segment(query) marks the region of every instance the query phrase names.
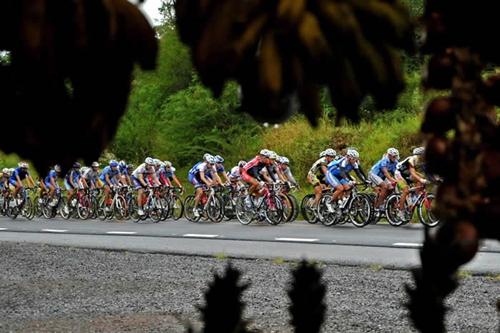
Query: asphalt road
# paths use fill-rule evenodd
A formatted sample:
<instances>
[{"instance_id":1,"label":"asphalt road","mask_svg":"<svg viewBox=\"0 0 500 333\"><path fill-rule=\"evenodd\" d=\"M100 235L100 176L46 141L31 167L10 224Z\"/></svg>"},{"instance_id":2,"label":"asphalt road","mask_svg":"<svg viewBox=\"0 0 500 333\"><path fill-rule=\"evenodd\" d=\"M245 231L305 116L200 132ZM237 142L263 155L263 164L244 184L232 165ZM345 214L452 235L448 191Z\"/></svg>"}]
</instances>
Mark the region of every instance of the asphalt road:
<instances>
[{"instance_id":1,"label":"asphalt road","mask_svg":"<svg viewBox=\"0 0 500 333\"><path fill-rule=\"evenodd\" d=\"M7 218L0 218L0 241L27 242L66 246L159 253L166 253L244 258L279 258L296 260L304 258L326 262L349 265L381 265L387 268L409 268L419 264L418 249L421 245L424 236L423 227L419 225L412 225L396 228L389 225L371 225L361 229L348 225L329 227L314 225L301 221L275 226L259 223L244 226L235 221L223 222L216 224L208 222L192 223L185 220L138 224L130 221L120 222L87 221L54 219L50 220L40 219L29 221L22 218L13 221ZM500 273L500 243L493 241L487 241L482 244L480 252L471 263L463 267L464 270L481 273Z\"/></svg>"}]
</instances>

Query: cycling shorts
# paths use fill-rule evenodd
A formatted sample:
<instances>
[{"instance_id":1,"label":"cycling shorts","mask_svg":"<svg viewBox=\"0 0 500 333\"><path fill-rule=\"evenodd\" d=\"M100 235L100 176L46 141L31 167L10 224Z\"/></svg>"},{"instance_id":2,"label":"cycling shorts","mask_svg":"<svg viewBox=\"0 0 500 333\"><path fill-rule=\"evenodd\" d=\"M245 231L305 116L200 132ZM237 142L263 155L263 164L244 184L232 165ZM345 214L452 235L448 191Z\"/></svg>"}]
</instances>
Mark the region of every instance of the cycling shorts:
<instances>
[{"instance_id":1,"label":"cycling shorts","mask_svg":"<svg viewBox=\"0 0 500 333\"><path fill-rule=\"evenodd\" d=\"M188 177L189 182L196 188L199 188L203 186L203 182L198 178L199 176L197 175L189 174Z\"/></svg>"}]
</instances>

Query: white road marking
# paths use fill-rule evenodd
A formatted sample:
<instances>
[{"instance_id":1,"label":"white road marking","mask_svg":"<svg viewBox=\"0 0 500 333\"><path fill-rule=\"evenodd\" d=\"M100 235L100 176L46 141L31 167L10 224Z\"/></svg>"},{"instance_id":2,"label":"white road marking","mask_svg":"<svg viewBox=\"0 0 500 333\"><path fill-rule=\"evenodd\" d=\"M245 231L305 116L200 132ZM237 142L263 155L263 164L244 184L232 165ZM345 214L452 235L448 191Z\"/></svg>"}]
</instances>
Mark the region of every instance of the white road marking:
<instances>
[{"instance_id":1,"label":"white road marking","mask_svg":"<svg viewBox=\"0 0 500 333\"><path fill-rule=\"evenodd\" d=\"M318 239L304 238L275 238L275 240L280 241L287 241L304 242L314 242L318 241Z\"/></svg>"},{"instance_id":2,"label":"white road marking","mask_svg":"<svg viewBox=\"0 0 500 333\"><path fill-rule=\"evenodd\" d=\"M137 232L127 231L109 231L105 233L108 234L113 234L124 235L128 235L137 234Z\"/></svg>"},{"instance_id":3,"label":"white road marking","mask_svg":"<svg viewBox=\"0 0 500 333\"><path fill-rule=\"evenodd\" d=\"M218 235L202 234L184 234L183 237L187 237L200 238L214 238L218 237Z\"/></svg>"},{"instance_id":4,"label":"white road marking","mask_svg":"<svg viewBox=\"0 0 500 333\"><path fill-rule=\"evenodd\" d=\"M408 247L422 247L422 244L418 243L394 243L391 245L395 246Z\"/></svg>"},{"instance_id":5,"label":"white road marking","mask_svg":"<svg viewBox=\"0 0 500 333\"><path fill-rule=\"evenodd\" d=\"M0 231L9 230L6 228L0 228Z\"/></svg>"},{"instance_id":6,"label":"white road marking","mask_svg":"<svg viewBox=\"0 0 500 333\"><path fill-rule=\"evenodd\" d=\"M62 233L66 232L69 230L53 229L42 229L42 231L47 232Z\"/></svg>"}]
</instances>

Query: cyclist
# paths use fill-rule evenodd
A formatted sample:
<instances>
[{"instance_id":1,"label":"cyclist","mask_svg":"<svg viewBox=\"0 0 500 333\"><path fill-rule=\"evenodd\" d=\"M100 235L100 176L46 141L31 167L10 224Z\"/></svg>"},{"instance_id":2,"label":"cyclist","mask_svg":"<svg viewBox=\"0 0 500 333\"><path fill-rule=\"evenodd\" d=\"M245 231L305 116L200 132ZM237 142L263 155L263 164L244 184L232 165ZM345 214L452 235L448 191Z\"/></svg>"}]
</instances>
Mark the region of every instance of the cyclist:
<instances>
[{"instance_id":1,"label":"cyclist","mask_svg":"<svg viewBox=\"0 0 500 333\"><path fill-rule=\"evenodd\" d=\"M345 156L330 162L327 167L328 171L327 170L326 181L335 190L332 196L334 201L338 201L342 194L351 189L355 182L354 178L350 177L350 172L354 170L358 178L364 182L366 182L366 176L359 164L359 152L354 149L348 149Z\"/></svg>"},{"instance_id":2,"label":"cyclist","mask_svg":"<svg viewBox=\"0 0 500 333\"><path fill-rule=\"evenodd\" d=\"M380 191L375 201L375 210L380 211L385 199L388 195L394 188L394 186L397 182L394 173L395 173L399 157L399 151L395 148L389 148L386 153L371 169L368 178L372 185L380 188Z\"/></svg>"},{"instance_id":3,"label":"cyclist","mask_svg":"<svg viewBox=\"0 0 500 333\"><path fill-rule=\"evenodd\" d=\"M242 181L241 174L242 169L247 163L247 162L243 160L242 160L238 162L238 165L234 166L228 174L228 178L230 182L233 187L237 187L238 184L241 184L241 179Z\"/></svg>"},{"instance_id":4,"label":"cyclist","mask_svg":"<svg viewBox=\"0 0 500 333\"><path fill-rule=\"evenodd\" d=\"M28 187L34 188L35 183L28 171L29 167L28 163L24 162L19 162L18 166L11 174L9 181L10 186L13 191L13 197L16 198L17 194L23 186L23 180L27 179ZM16 204L20 204L19 200Z\"/></svg>"},{"instance_id":5,"label":"cyclist","mask_svg":"<svg viewBox=\"0 0 500 333\"><path fill-rule=\"evenodd\" d=\"M215 166L217 178L219 178L219 184L222 185L222 180L220 176L222 174L225 181L224 183L227 184L229 184L229 180L225 171L224 164L223 166L224 160L224 158L219 155L217 155L214 157L216 162Z\"/></svg>"},{"instance_id":6,"label":"cyclist","mask_svg":"<svg viewBox=\"0 0 500 333\"><path fill-rule=\"evenodd\" d=\"M259 190L264 184L264 180L269 183L273 183L273 179L268 176L273 172L268 169L273 163L271 157L273 157L272 151L266 149L262 149L256 157L251 160L242 168L241 173L241 177L244 181L250 185L248 189L248 195L245 201L248 206L252 205L250 197L252 196L259 197L260 195ZM267 174L261 171L265 168L267 169Z\"/></svg>"},{"instance_id":7,"label":"cyclist","mask_svg":"<svg viewBox=\"0 0 500 333\"><path fill-rule=\"evenodd\" d=\"M319 158L312 166L309 171L307 177L308 182L313 185L315 194L315 198L313 202L313 206L317 206L321 198L323 188L326 184L325 179L327 172L327 165L333 161L337 154L334 149L329 148L324 151L320 153Z\"/></svg>"},{"instance_id":8,"label":"cyclist","mask_svg":"<svg viewBox=\"0 0 500 333\"><path fill-rule=\"evenodd\" d=\"M127 163L123 160L122 159L119 163L120 181L123 185L130 185L132 184L130 176L131 169L129 169Z\"/></svg>"},{"instance_id":9,"label":"cyclist","mask_svg":"<svg viewBox=\"0 0 500 333\"><path fill-rule=\"evenodd\" d=\"M272 151L270 151L270 158L272 163L265 168L261 169L260 175L262 176L260 180L264 180L265 176L269 177L272 181L265 180L269 183L276 183L281 182L285 183L287 180L285 176L283 174L280 169L277 160L281 157L279 156L278 156L276 152Z\"/></svg>"},{"instance_id":10,"label":"cyclist","mask_svg":"<svg viewBox=\"0 0 500 333\"><path fill-rule=\"evenodd\" d=\"M9 168L3 168L1 177L0 178L0 190L5 199L8 192L7 191L9 188L9 181L11 174L11 172ZM0 208L1 210L1 206Z\"/></svg>"},{"instance_id":11,"label":"cyclist","mask_svg":"<svg viewBox=\"0 0 500 333\"><path fill-rule=\"evenodd\" d=\"M161 175L164 180L165 184L169 186L172 186L172 182L176 182L175 183L183 192L183 187L179 180L176 176L175 173L176 169L175 169L170 161L166 161L162 162L164 163Z\"/></svg>"},{"instance_id":12,"label":"cyclist","mask_svg":"<svg viewBox=\"0 0 500 333\"><path fill-rule=\"evenodd\" d=\"M54 195L56 191L60 191L60 188L58 182L57 184L58 176L59 178L61 171L61 166L56 164L49 172L48 174L43 181L40 182L43 189L46 190L48 189L48 197L50 203L54 200Z\"/></svg>"},{"instance_id":13,"label":"cyclist","mask_svg":"<svg viewBox=\"0 0 500 333\"><path fill-rule=\"evenodd\" d=\"M299 187L299 185L295 178L294 178L289 165L290 163L289 159L287 157L281 156L277 159L278 164L278 168L285 178L287 182L296 187Z\"/></svg>"},{"instance_id":14,"label":"cyclist","mask_svg":"<svg viewBox=\"0 0 500 333\"><path fill-rule=\"evenodd\" d=\"M195 188L195 197L194 204L193 213L195 217L199 217L198 205L203 191L203 185L210 187L217 184L217 181L213 179L217 176L215 166L216 162L215 157L207 153L204 156L204 162L199 162L192 167L188 174L188 178Z\"/></svg>"},{"instance_id":15,"label":"cyclist","mask_svg":"<svg viewBox=\"0 0 500 333\"><path fill-rule=\"evenodd\" d=\"M72 167L67 173L64 180L64 184L67 190L67 194L68 204L70 204L70 200L74 192L74 190L80 188L79 184L81 184L80 180L81 176L80 169L81 169L81 165L79 162L75 162ZM64 206L66 213L68 213L69 209L67 205Z\"/></svg>"},{"instance_id":16,"label":"cyclist","mask_svg":"<svg viewBox=\"0 0 500 333\"><path fill-rule=\"evenodd\" d=\"M103 185L102 184L99 180L99 168L100 164L96 161L94 161L91 165L91 167L84 167L81 169L81 173L82 177L81 177L90 188L91 189L99 188Z\"/></svg>"},{"instance_id":17,"label":"cyclist","mask_svg":"<svg viewBox=\"0 0 500 333\"><path fill-rule=\"evenodd\" d=\"M149 183L148 178L152 177L151 178L154 185L159 185L158 179L156 177L156 172L154 166L155 162L153 158L147 157L144 162L135 169L132 173L131 179L134 184L136 190L138 190L137 203L138 201L138 215L144 215L143 207L142 205L143 201L144 189L148 187Z\"/></svg>"},{"instance_id":18,"label":"cyclist","mask_svg":"<svg viewBox=\"0 0 500 333\"><path fill-rule=\"evenodd\" d=\"M118 168L120 164L115 160L110 160L109 165L104 168L101 173L99 177L100 181L103 183L104 191L104 198L105 202L110 203L110 196L111 188L119 185L120 172ZM107 203L106 210L108 207Z\"/></svg>"},{"instance_id":19,"label":"cyclist","mask_svg":"<svg viewBox=\"0 0 500 333\"><path fill-rule=\"evenodd\" d=\"M421 187L427 184L428 182L425 176L423 156L425 149L424 147L418 147L413 150L411 155L397 164L397 169L395 173L395 177L402 192L401 199L399 205L400 210L397 215L401 218L404 218L404 211L403 213L404 204L409 193L409 189L410 185L415 184L417 188Z\"/></svg>"}]
</instances>

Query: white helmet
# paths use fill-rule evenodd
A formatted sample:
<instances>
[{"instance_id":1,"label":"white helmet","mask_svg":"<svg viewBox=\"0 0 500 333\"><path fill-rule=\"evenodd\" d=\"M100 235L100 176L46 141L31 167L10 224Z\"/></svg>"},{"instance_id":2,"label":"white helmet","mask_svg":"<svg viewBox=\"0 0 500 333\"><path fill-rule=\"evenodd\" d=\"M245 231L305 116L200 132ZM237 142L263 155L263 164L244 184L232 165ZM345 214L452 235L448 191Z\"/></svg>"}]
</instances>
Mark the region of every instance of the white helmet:
<instances>
[{"instance_id":1,"label":"white helmet","mask_svg":"<svg viewBox=\"0 0 500 333\"><path fill-rule=\"evenodd\" d=\"M352 158L359 159L359 154L357 150L353 149L348 149L346 153L346 156L348 156Z\"/></svg>"},{"instance_id":2,"label":"white helmet","mask_svg":"<svg viewBox=\"0 0 500 333\"><path fill-rule=\"evenodd\" d=\"M214 156L214 157L217 163L224 163L224 158L222 156L218 155Z\"/></svg>"},{"instance_id":3,"label":"white helmet","mask_svg":"<svg viewBox=\"0 0 500 333\"><path fill-rule=\"evenodd\" d=\"M153 158L149 157L148 157L145 159L145 163L149 165L153 165L154 163L154 162Z\"/></svg>"},{"instance_id":4,"label":"white helmet","mask_svg":"<svg viewBox=\"0 0 500 333\"><path fill-rule=\"evenodd\" d=\"M290 162L288 158L286 157L281 157L281 163L284 164L289 164Z\"/></svg>"},{"instance_id":5,"label":"white helmet","mask_svg":"<svg viewBox=\"0 0 500 333\"><path fill-rule=\"evenodd\" d=\"M3 168L2 173L5 174L9 174L10 173L9 168Z\"/></svg>"},{"instance_id":6,"label":"white helmet","mask_svg":"<svg viewBox=\"0 0 500 333\"><path fill-rule=\"evenodd\" d=\"M276 152L272 151L270 151L269 154L269 158L275 160L276 160L278 156Z\"/></svg>"},{"instance_id":7,"label":"white helmet","mask_svg":"<svg viewBox=\"0 0 500 333\"><path fill-rule=\"evenodd\" d=\"M247 163L246 161L242 160L238 162L238 166L240 167L244 167Z\"/></svg>"},{"instance_id":8,"label":"white helmet","mask_svg":"<svg viewBox=\"0 0 500 333\"><path fill-rule=\"evenodd\" d=\"M326 151L322 151L319 155L320 158L324 157L325 155L326 157Z\"/></svg>"},{"instance_id":9,"label":"white helmet","mask_svg":"<svg viewBox=\"0 0 500 333\"><path fill-rule=\"evenodd\" d=\"M169 161L164 161L164 163L165 167L169 168L172 167L172 163Z\"/></svg>"},{"instance_id":10,"label":"white helmet","mask_svg":"<svg viewBox=\"0 0 500 333\"><path fill-rule=\"evenodd\" d=\"M259 154L264 156L266 157L270 157L270 151L267 149L262 149Z\"/></svg>"},{"instance_id":11,"label":"white helmet","mask_svg":"<svg viewBox=\"0 0 500 333\"><path fill-rule=\"evenodd\" d=\"M207 161L208 163L208 159L211 157L213 157L211 154L207 153L206 152L203 156L203 160Z\"/></svg>"},{"instance_id":12,"label":"white helmet","mask_svg":"<svg viewBox=\"0 0 500 333\"><path fill-rule=\"evenodd\" d=\"M61 172L61 166L59 164L55 164L57 165L54 165L54 170L57 172Z\"/></svg>"},{"instance_id":13,"label":"white helmet","mask_svg":"<svg viewBox=\"0 0 500 333\"><path fill-rule=\"evenodd\" d=\"M393 157L399 158L399 151L395 148L390 148L387 150L387 154L391 156L395 156Z\"/></svg>"},{"instance_id":14,"label":"white helmet","mask_svg":"<svg viewBox=\"0 0 500 333\"><path fill-rule=\"evenodd\" d=\"M425 151L425 148L423 147L418 147L414 149L413 150L413 155L423 155Z\"/></svg>"},{"instance_id":15,"label":"white helmet","mask_svg":"<svg viewBox=\"0 0 500 333\"><path fill-rule=\"evenodd\" d=\"M154 160L153 158L154 165L159 166L161 162L160 160L155 158Z\"/></svg>"},{"instance_id":16,"label":"white helmet","mask_svg":"<svg viewBox=\"0 0 500 333\"><path fill-rule=\"evenodd\" d=\"M19 162L18 165L20 168L27 168L29 167L28 163L24 162Z\"/></svg>"},{"instance_id":17,"label":"white helmet","mask_svg":"<svg viewBox=\"0 0 500 333\"><path fill-rule=\"evenodd\" d=\"M98 167L101 165L96 161L95 161L90 165L93 167Z\"/></svg>"},{"instance_id":18,"label":"white helmet","mask_svg":"<svg viewBox=\"0 0 500 333\"><path fill-rule=\"evenodd\" d=\"M334 157L336 156L336 151L334 149L330 148L329 148L324 151L325 155L325 156Z\"/></svg>"},{"instance_id":19,"label":"white helmet","mask_svg":"<svg viewBox=\"0 0 500 333\"><path fill-rule=\"evenodd\" d=\"M206 161L210 164L215 164L216 162L215 157L213 156L208 156Z\"/></svg>"}]
</instances>

